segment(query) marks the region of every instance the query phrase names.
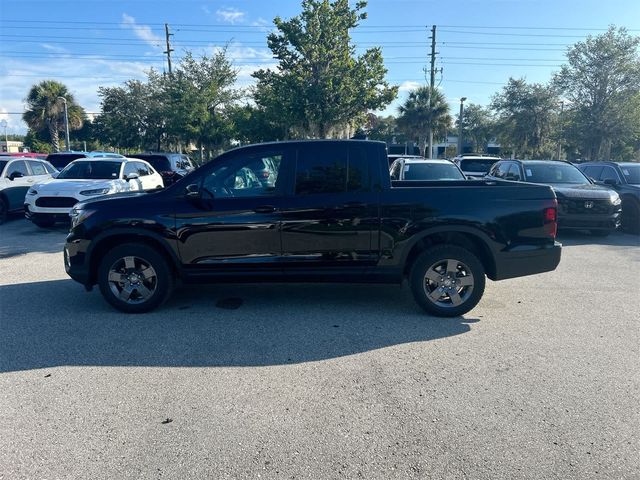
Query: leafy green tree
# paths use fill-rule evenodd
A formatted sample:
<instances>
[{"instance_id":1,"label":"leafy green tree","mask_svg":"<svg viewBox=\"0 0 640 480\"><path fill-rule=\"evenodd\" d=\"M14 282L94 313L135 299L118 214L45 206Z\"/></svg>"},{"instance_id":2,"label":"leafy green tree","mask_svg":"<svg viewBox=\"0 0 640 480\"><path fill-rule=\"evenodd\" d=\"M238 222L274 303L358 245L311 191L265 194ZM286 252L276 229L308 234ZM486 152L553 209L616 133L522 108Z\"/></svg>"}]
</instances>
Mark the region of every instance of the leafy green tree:
<instances>
[{"instance_id":1,"label":"leafy green tree","mask_svg":"<svg viewBox=\"0 0 640 480\"><path fill-rule=\"evenodd\" d=\"M555 147L551 140L551 135L557 120L560 103L556 90L552 87L536 83L529 84L523 79L516 80L511 77L500 93L493 96L491 106L497 113L497 122L498 140L503 147L524 158L530 157L535 158L552 157Z\"/></svg>"},{"instance_id":2,"label":"leafy green tree","mask_svg":"<svg viewBox=\"0 0 640 480\"><path fill-rule=\"evenodd\" d=\"M237 76L237 72L228 57L226 49L221 49L212 56L204 55L197 59L188 51L171 76L163 77L166 102L167 135L175 142L186 143L195 142L198 148L203 147L208 151L218 149L228 144L229 139L233 138L232 123L230 117L231 109L243 94L234 87Z\"/></svg>"},{"instance_id":3,"label":"leafy green tree","mask_svg":"<svg viewBox=\"0 0 640 480\"><path fill-rule=\"evenodd\" d=\"M362 10L367 6L365 1L356 2L354 9L350 8L348 0L303 0L301 14L286 21L276 16L274 23L278 32L268 35L268 45L279 64L277 70L264 69L254 73L257 83L254 99L258 106L270 111L290 125L292 136L316 137L325 138L340 135L364 122L366 111L383 108L397 96L397 87L389 86L384 77L386 73L380 48L370 49L360 56L355 56L355 47L351 41L349 30L354 28L367 16Z\"/></svg>"},{"instance_id":4,"label":"leafy green tree","mask_svg":"<svg viewBox=\"0 0 640 480\"><path fill-rule=\"evenodd\" d=\"M243 143L255 143L280 140L287 138L288 134L288 128L280 119L272 116L273 110L269 110L264 108L251 105L234 106L229 112L229 118L233 124L234 138Z\"/></svg>"},{"instance_id":5,"label":"leafy green tree","mask_svg":"<svg viewBox=\"0 0 640 480\"><path fill-rule=\"evenodd\" d=\"M575 145L582 157L589 159L609 159L612 151L623 152L629 148L633 149L633 143L637 140L640 129L640 111L638 107L637 97L640 90L640 56L638 52L640 37L629 35L625 29L610 27L606 33L595 36L590 36L584 41L576 43L567 52L568 65L564 65L552 81L570 102L567 115L571 120L566 133L568 143Z\"/></svg>"},{"instance_id":6,"label":"leafy green tree","mask_svg":"<svg viewBox=\"0 0 640 480\"><path fill-rule=\"evenodd\" d=\"M431 90L429 86L422 86L411 92L405 102L398 108L399 114L397 121L398 128L405 133L411 138L417 138L419 147L422 154L426 155L426 149L430 125L432 126L435 138L443 137L450 128L452 121L445 95L438 89Z\"/></svg>"},{"instance_id":7,"label":"leafy green tree","mask_svg":"<svg viewBox=\"0 0 640 480\"><path fill-rule=\"evenodd\" d=\"M137 80L127 80L122 87L100 87L97 92L101 98L101 112L95 121L98 137L104 144L131 149L160 149L162 136L165 126L165 121L163 108L164 102L154 85L150 82L144 82ZM152 79L155 74L152 70L149 75Z\"/></svg>"},{"instance_id":8,"label":"leafy green tree","mask_svg":"<svg viewBox=\"0 0 640 480\"><path fill-rule=\"evenodd\" d=\"M463 118L463 134L464 138L471 141L475 152L486 152L486 147L489 141L496 137L496 133L495 122L491 110L478 104L469 103L464 109ZM456 117L456 129L459 129L459 113Z\"/></svg>"},{"instance_id":9,"label":"leafy green tree","mask_svg":"<svg viewBox=\"0 0 640 480\"><path fill-rule=\"evenodd\" d=\"M36 131L29 129L24 139L24 146L28 147L30 152L45 153L52 153L52 147L48 140L48 129L41 129L40 131Z\"/></svg>"},{"instance_id":10,"label":"leafy green tree","mask_svg":"<svg viewBox=\"0 0 640 480\"><path fill-rule=\"evenodd\" d=\"M81 128L85 117L85 113L81 106L77 104L73 96L64 84L51 80L44 80L30 89L25 100L27 104L23 119L30 129L35 131L48 130L49 138L55 152L59 150L59 133L65 129L64 116L64 103L59 97L66 97L69 126L69 130L75 130Z\"/></svg>"}]
</instances>

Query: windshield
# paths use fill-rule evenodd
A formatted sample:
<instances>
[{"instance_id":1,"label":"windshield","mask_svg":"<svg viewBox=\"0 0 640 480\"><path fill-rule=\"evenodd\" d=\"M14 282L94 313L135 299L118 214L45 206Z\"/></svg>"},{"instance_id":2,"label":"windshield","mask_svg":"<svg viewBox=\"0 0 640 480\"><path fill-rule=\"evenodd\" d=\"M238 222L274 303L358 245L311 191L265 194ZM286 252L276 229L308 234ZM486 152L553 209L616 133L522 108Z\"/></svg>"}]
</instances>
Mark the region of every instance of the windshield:
<instances>
[{"instance_id":1,"label":"windshield","mask_svg":"<svg viewBox=\"0 0 640 480\"><path fill-rule=\"evenodd\" d=\"M172 170L171 165L169 161L165 156L157 155L132 155L136 158L146 161L151 164L154 169L159 172L166 172Z\"/></svg>"},{"instance_id":2,"label":"windshield","mask_svg":"<svg viewBox=\"0 0 640 480\"><path fill-rule=\"evenodd\" d=\"M479 172L486 173L490 170L491 166L500 159L462 159L460 162L460 167L463 171L468 172Z\"/></svg>"},{"instance_id":3,"label":"windshield","mask_svg":"<svg viewBox=\"0 0 640 480\"><path fill-rule=\"evenodd\" d=\"M406 164L404 167L404 171L403 180L464 180L465 178L456 166L452 164L438 164L420 163L418 164Z\"/></svg>"},{"instance_id":4,"label":"windshield","mask_svg":"<svg viewBox=\"0 0 640 480\"><path fill-rule=\"evenodd\" d=\"M87 155L80 153L76 154L51 154L47 156L46 160L59 170L61 170L65 167L71 162L79 158L83 158Z\"/></svg>"},{"instance_id":5,"label":"windshield","mask_svg":"<svg viewBox=\"0 0 640 480\"><path fill-rule=\"evenodd\" d=\"M621 166L621 170L627 183L636 185L640 185L640 165L625 165Z\"/></svg>"},{"instance_id":6,"label":"windshield","mask_svg":"<svg viewBox=\"0 0 640 480\"><path fill-rule=\"evenodd\" d=\"M102 161L76 161L68 166L58 175L57 179L118 179L122 162Z\"/></svg>"},{"instance_id":7,"label":"windshield","mask_svg":"<svg viewBox=\"0 0 640 480\"><path fill-rule=\"evenodd\" d=\"M535 183L558 184L585 184L590 183L586 177L580 172L580 170L572 165L560 163L557 164L546 163L542 164L525 164L525 173L527 181Z\"/></svg>"}]
</instances>

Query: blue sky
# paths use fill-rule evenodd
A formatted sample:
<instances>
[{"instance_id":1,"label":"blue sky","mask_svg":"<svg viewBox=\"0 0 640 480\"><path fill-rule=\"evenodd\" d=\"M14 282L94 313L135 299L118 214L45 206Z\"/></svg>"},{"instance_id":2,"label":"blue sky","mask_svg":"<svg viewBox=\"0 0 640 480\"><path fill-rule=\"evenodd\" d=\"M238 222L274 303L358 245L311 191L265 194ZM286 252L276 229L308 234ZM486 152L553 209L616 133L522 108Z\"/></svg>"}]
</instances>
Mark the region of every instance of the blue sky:
<instances>
[{"instance_id":1,"label":"blue sky","mask_svg":"<svg viewBox=\"0 0 640 480\"><path fill-rule=\"evenodd\" d=\"M300 13L300 2L285 0L152 0L0 0L0 118L8 119L8 133L24 133L25 127L16 113L24 111L24 99L31 85L49 77L65 83L87 112L99 112L98 86L117 85L130 78L142 78L150 67L165 69L164 22L170 24L174 64L187 48L195 53L210 52L226 43L230 44L229 53L239 71L238 86L251 85L251 71L274 64L266 44L266 37L275 16L289 18ZM390 82L400 86L400 97L383 112L394 114L409 90L425 82L425 69L428 65L430 26L437 25L437 82L457 112L458 98L464 96L474 103L487 104L492 96L511 77L524 77L533 82L546 82L563 61L567 46L592 34L599 34L610 25L623 26L640 35L640 2L636 0L468 0L462 1L370 0L367 9L368 17L352 35L358 53L376 45L382 48Z\"/></svg>"}]
</instances>

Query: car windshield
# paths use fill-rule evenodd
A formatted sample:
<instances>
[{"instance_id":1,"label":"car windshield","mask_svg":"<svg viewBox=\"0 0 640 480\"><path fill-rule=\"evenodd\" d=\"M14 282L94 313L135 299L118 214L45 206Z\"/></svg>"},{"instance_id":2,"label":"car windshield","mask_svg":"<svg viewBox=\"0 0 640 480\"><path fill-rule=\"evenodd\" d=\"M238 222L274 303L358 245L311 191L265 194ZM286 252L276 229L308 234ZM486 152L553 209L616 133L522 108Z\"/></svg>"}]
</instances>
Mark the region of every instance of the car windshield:
<instances>
[{"instance_id":1,"label":"car windshield","mask_svg":"<svg viewBox=\"0 0 640 480\"><path fill-rule=\"evenodd\" d=\"M465 178L456 166L452 164L419 163L414 163L412 164L405 164L403 179L406 180L462 180Z\"/></svg>"},{"instance_id":2,"label":"car windshield","mask_svg":"<svg viewBox=\"0 0 640 480\"><path fill-rule=\"evenodd\" d=\"M640 185L640 165L621 165L621 170L627 183L636 185Z\"/></svg>"},{"instance_id":3,"label":"car windshield","mask_svg":"<svg viewBox=\"0 0 640 480\"><path fill-rule=\"evenodd\" d=\"M549 163L540 163L538 164L525 164L525 174L527 181L534 183L559 184L585 184L590 183L586 177L581 173L579 169L572 165L560 163L555 164Z\"/></svg>"},{"instance_id":4,"label":"car windshield","mask_svg":"<svg viewBox=\"0 0 640 480\"><path fill-rule=\"evenodd\" d=\"M115 179L119 178L119 174L122 163L120 162L106 161L76 161L65 168L57 177L57 179Z\"/></svg>"},{"instance_id":5,"label":"car windshield","mask_svg":"<svg viewBox=\"0 0 640 480\"><path fill-rule=\"evenodd\" d=\"M166 172L172 170L170 162L165 156L159 155L133 155L133 157L146 161L151 164L154 169L159 172Z\"/></svg>"},{"instance_id":6,"label":"car windshield","mask_svg":"<svg viewBox=\"0 0 640 480\"><path fill-rule=\"evenodd\" d=\"M79 158L83 158L87 155L80 153L76 154L51 154L47 156L46 160L59 170L61 170L65 167L71 162Z\"/></svg>"},{"instance_id":7,"label":"car windshield","mask_svg":"<svg viewBox=\"0 0 640 480\"><path fill-rule=\"evenodd\" d=\"M463 171L468 172L478 172L487 173L490 169L492 165L498 161L498 159L462 159L460 162L460 167Z\"/></svg>"}]
</instances>

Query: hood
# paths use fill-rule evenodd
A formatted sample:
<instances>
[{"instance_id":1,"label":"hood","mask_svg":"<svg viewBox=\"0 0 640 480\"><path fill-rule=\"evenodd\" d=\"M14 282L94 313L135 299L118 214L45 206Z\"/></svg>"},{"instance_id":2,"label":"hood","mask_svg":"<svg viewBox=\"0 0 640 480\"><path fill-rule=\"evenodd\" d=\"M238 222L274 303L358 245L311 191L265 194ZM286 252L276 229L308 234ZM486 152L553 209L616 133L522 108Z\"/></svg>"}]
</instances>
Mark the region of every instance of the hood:
<instances>
[{"instance_id":1,"label":"hood","mask_svg":"<svg viewBox=\"0 0 640 480\"><path fill-rule=\"evenodd\" d=\"M601 199L608 200L617 195L617 193L611 189L603 186L592 184L549 184L554 190L559 198L563 197L567 198L588 199Z\"/></svg>"},{"instance_id":2,"label":"hood","mask_svg":"<svg viewBox=\"0 0 640 480\"><path fill-rule=\"evenodd\" d=\"M117 202L124 199L129 202L130 201L139 198L147 197L150 195L155 195L159 192L149 192L133 191L131 192L124 192L96 197L89 198L76 204L76 208L81 209L91 208L94 206L99 206L104 202Z\"/></svg>"},{"instance_id":3,"label":"hood","mask_svg":"<svg viewBox=\"0 0 640 480\"><path fill-rule=\"evenodd\" d=\"M117 184L112 180L67 179L51 179L45 182L41 182L32 186L41 194L48 194L61 195L67 193L76 193L80 191L107 188L112 188Z\"/></svg>"}]
</instances>

